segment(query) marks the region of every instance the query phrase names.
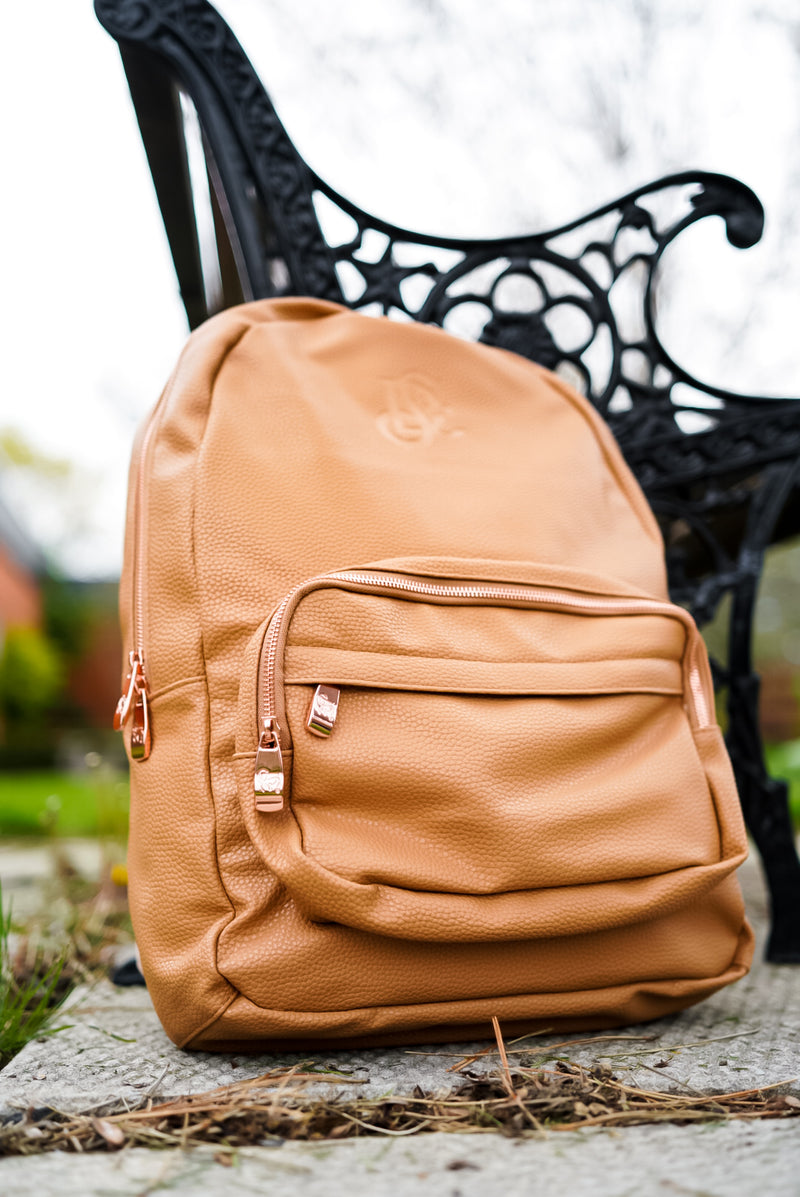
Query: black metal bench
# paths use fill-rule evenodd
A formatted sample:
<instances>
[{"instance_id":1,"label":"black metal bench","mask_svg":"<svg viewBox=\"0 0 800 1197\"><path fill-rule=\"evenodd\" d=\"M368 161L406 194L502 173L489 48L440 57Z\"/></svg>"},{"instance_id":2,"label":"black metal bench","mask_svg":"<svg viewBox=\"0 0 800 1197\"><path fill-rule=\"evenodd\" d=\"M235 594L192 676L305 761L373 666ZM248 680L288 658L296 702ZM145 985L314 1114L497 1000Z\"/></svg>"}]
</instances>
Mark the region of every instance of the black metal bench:
<instances>
[{"instance_id":1,"label":"black metal bench","mask_svg":"<svg viewBox=\"0 0 800 1197\"><path fill-rule=\"evenodd\" d=\"M654 294L658 265L666 249L685 228L705 217L720 216L731 244L742 249L758 242L764 222L761 204L749 188L727 176L693 171L661 179L560 228L534 235L472 241L420 235L376 219L333 191L299 156L284 129L262 84L228 26L206 0L95 0L98 19L119 44L191 328L215 312L240 301L282 294L310 295L456 329L468 312L477 336L568 374L607 419L656 514L664 535L672 597L706 625L729 595L727 653L712 664L727 707L727 737L746 820L761 856L771 895L772 927L766 955L774 962L800 962L800 869L789 818L786 786L766 773L758 720L759 679L750 662L753 614L766 547L800 531L800 402L737 394L698 382L669 357L656 332ZM323 234L313 200L319 196L352 219L353 236L334 245ZM627 275L638 296L639 330L630 333L611 287ZM206 174L198 189L186 155L197 114Z\"/></svg>"}]
</instances>

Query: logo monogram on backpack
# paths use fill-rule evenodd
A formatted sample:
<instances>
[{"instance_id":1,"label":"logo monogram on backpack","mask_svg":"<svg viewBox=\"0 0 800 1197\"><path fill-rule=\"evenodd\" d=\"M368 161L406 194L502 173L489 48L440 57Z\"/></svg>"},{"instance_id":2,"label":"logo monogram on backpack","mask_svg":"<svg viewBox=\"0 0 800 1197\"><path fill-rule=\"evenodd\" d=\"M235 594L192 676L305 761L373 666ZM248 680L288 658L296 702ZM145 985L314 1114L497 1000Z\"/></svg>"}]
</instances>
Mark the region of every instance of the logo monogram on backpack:
<instances>
[{"instance_id":1,"label":"logo monogram on backpack","mask_svg":"<svg viewBox=\"0 0 800 1197\"><path fill-rule=\"evenodd\" d=\"M411 374L402 378L385 380L379 385L387 405L376 421L378 429L385 438L398 444L429 446L440 434L461 435L463 430L448 427L452 413L436 396L429 382L419 376Z\"/></svg>"},{"instance_id":2,"label":"logo monogram on backpack","mask_svg":"<svg viewBox=\"0 0 800 1197\"><path fill-rule=\"evenodd\" d=\"M331 303L284 298L243 305L211 319L193 334L136 447L120 603L125 649L123 693L114 716L131 758L130 902L143 971L163 1027L180 1046L209 1050L318 1048L487 1038L495 1016L509 1035L610 1027L662 1016L699 1000L746 972L753 948L734 871L747 852L740 808L720 731L705 648L689 613L669 602L661 538L652 514L608 430L589 404L560 379L512 353L454 339L439 329L364 317ZM446 444L447 452L386 452L375 435L411 450Z\"/></svg>"}]
</instances>

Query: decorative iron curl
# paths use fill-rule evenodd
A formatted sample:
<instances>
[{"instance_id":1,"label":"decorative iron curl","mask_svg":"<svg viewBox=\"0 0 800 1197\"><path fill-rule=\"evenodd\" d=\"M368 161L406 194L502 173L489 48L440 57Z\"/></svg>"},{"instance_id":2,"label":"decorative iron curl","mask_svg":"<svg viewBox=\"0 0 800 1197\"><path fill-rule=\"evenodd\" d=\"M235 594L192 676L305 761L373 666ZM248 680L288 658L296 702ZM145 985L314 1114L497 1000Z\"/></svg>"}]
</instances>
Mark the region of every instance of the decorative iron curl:
<instances>
[{"instance_id":1,"label":"decorative iron curl","mask_svg":"<svg viewBox=\"0 0 800 1197\"><path fill-rule=\"evenodd\" d=\"M256 297L289 292L317 295L361 308L374 304L420 321L452 324L469 303L482 305L487 315L475 332L488 343L505 347L561 370L584 389L623 442L670 434L676 418L671 390L678 381L706 396L737 404L764 402L698 381L668 354L658 334L655 307L655 280L663 254L681 232L696 221L716 214L724 221L728 242L740 249L756 244L763 230L763 207L749 187L724 175L700 171L669 175L554 229L529 235L473 240L424 235L378 219L332 189L307 166L288 137L259 78L227 24L205 0L95 0L100 23L124 45L140 44L161 55L192 94L225 183L224 134L231 133L267 221L256 219L240 199L234 217L243 252L244 292ZM625 337L609 294L624 276L638 270L645 278L637 282L643 337ZM316 194L354 220L358 234L344 245L328 245L313 208ZM515 309L497 302L497 285L513 275L539 285L542 301ZM581 344L566 344L556 321L557 309L566 307L583 314L592 332ZM683 190L682 208L665 223L647 204L647 200L674 189ZM387 247L377 263L359 257L367 233L384 237ZM651 246L626 255L619 253L622 234L645 233ZM499 270L489 283L457 294L458 283L486 268ZM550 294L542 267L572 281L572 293ZM345 265L352 279L361 275L360 290L348 289L342 276ZM404 285L413 278L421 298L411 303ZM431 259L445 252L456 258L446 268ZM710 421L707 402L700 401L694 410ZM611 234L599 231L607 217L612 222ZM224 112L227 130L219 130L220 112ZM681 402L679 411L693 410L691 401ZM634 374L626 363L626 355L638 365ZM396 256L402 243L404 261ZM407 260L416 249L418 261Z\"/></svg>"},{"instance_id":2,"label":"decorative iron curl","mask_svg":"<svg viewBox=\"0 0 800 1197\"><path fill-rule=\"evenodd\" d=\"M661 413L654 435L674 426L675 411L670 392L678 381L707 396L748 405L763 400L707 385L678 364L665 349L657 330L655 300L658 269L665 252L684 228L713 214L722 218L729 243L743 249L757 242L763 230L763 206L749 187L727 176L699 171L672 174L631 192L581 218L542 233L480 240L467 240L420 234L371 216L314 175L313 188L356 223L357 235L332 250L341 278L343 265L362 276L363 287L348 294L345 301L357 309L378 302L384 312L398 311L421 321L442 324L464 304L482 304L487 314L479 338L523 354L554 368L566 362L579 374L595 405L617 426L629 422L615 417L613 400L621 386L627 392L620 407L645 404ZM638 268L644 273L644 284L639 283L643 337L625 337L609 294L617 282ZM566 347L548 327L548 316L565 304L585 314L593 333L578 347ZM537 283L543 298L538 306L504 311L495 299L498 283L512 275ZM681 208L664 223L644 203L671 190L683 191ZM601 330L607 330L611 356L605 371L587 367L582 357L594 345ZM414 306L404 298L400 284L420 273L435 277L426 297ZM573 293L550 294L540 267L558 271L573 282ZM358 256L368 235L384 237L387 246L378 262L367 262ZM618 253L623 233L646 233L651 246L626 254ZM626 350L639 355L648 370L644 378L633 377L622 362ZM455 254L457 260L446 268L436 268L430 250ZM482 271L488 276L483 287L457 288L472 276L479 280ZM610 235L594 235L605 218L615 218ZM707 402L701 400L694 409L710 420ZM571 254L560 246L569 236L576 245ZM403 265L398 262L394 250L403 246ZM691 402L682 400L679 411L693 410ZM409 263L412 251L418 250L418 261ZM660 367L658 383L653 380L656 367ZM639 412L638 435L643 431ZM605 278L598 277L601 262Z\"/></svg>"}]
</instances>

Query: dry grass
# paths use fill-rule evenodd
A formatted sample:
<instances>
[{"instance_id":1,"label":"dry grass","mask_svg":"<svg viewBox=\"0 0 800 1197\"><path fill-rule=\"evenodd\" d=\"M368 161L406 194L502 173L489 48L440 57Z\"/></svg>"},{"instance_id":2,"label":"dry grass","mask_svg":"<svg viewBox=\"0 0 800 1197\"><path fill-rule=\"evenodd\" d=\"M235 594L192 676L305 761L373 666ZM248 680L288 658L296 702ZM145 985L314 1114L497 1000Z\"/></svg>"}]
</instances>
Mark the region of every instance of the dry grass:
<instances>
[{"instance_id":1,"label":"dry grass","mask_svg":"<svg viewBox=\"0 0 800 1197\"><path fill-rule=\"evenodd\" d=\"M800 1099L777 1092L784 1084L723 1094L691 1096L650 1091L623 1083L605 1066L588 1069L562 1061L551 1067L511 1067L498 1025L496 1030L501 1066L497 1073L479 1077L462 1071L463 1083L449 1093L367 1099L337 1097L331 1100L308 1093L309 1084L356 1084L344 1077L309 1070L310 1065L274 1070L259 1077L184 1098L100 1115L96 1112L75 1115L29 1110L16 1122L0 1127L0 1156L60 1150L76 1152L113 1151L130 1145L183 1149L198 1144L213 1144L224 1163L236 1149L282 1140L320 1141L377 1135L397 1137L436 1131L456 1133L496 1133L515 1138L593 1127L617 1127L664 1122L684 1124L742 1119L785 1119L800 1116Z\"/></svg>"},{"instance_id":2,"label":"dry grass","mask_svg":"<svg viewBox=\"0 0 800 1197\"><path fill-rule=\"evenodd\" d=\"M723 1094L667 1093L627 1085L607 1066L584 1067L562 1060L543 1067L528 1039L505 1044L498 1021L494 1020L496 1043L469 1057L454 1051L451 1071L461 1079L451 1091L372 1099L338 1095L329 1100L319 1094L319 1085L358 1086L351 1078L317 1071L312 1061L293 1069L277 1068L259 1077L164 1103L150 1097L142 1107L69 1114L47 1109L30 1109L0 1127L0 1156L36 1154L56 1150L75 1152L114 1151L130 1146L170 1148L210 1145L222 1162L230 1162L235 1149L286 1140L329 1141L368 1136L400 1137L437 1131L467 1134L494 1133L518 1139L592 1127L619 1127L665 1122L684 1125L740 1119L786 1119L800 1116L800 1099L780 1092L789 1082ZM18 983L35 980L42 961L41 942L70 946L51 998L54 1005L75 982L89 980L106 967L118 943L130 937L124 898L107 880L99 891L61 867L47 919L18 939L12 970ZM611 1039L651 1038L609 1034L547 1046L547 1053L581 1043L600 1045ZM483 1076L469 1071L472 1063L492 1053L498 1057L499 1069Z\"/></svg>"}]
</instances>

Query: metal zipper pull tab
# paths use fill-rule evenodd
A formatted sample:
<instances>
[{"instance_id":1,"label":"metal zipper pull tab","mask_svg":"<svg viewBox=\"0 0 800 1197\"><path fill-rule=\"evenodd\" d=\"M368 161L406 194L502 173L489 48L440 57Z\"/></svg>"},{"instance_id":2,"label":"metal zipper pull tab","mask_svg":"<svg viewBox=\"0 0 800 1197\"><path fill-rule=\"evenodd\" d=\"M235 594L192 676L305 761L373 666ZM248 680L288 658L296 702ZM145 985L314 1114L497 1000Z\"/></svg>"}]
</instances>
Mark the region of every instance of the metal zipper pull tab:
<instances>
[{"instance_id":1,"label":"metal zipper pull tab","mask_svg":"<svg viewBox=\"0 0 800 1197\"><path fill-rule=\"evenodd\" d=\"M124 691L117 704L113 719L113 730L121 731L128 717L137 689L137 685L143 672L143 668L140 655L132 651L129 655L130 670L126 678Z\"/></svg>"},{"instance_id":2,"label":"metal zipper pull tab","mask_svg":"<svg viewBox=\"0 0 800 1197\"><path fill-rule=\"evenodd\" d=\"M256 810L262 812L277 812L284 809L284 781L283 760L278 737L279 731L277 720L272 717L262 719L262 730L255 758L254 791Z\"/></svg>"},{"instance_id":3,"label":"metal zipper pull tab","mask_svg":"<svg viewBox=\"0 0 800 1197\"><path fill-rule=\"evenodd\" d=\"M115 730L122 730L132 711L133 716L130 749L132 759L139 761L149 758L152 745L147 684L142 653L133 651L129 655L130 671L126 679L125 691L119 700L114 714L113 725Z\"/></svg>"},{"instance_id":4,"label":"metal zipper pull tab","mask_svg":"<svg viewBox=\"0 0 800 1197\"><path fill-rule=\"evenodd\" d=\"M314 734L321 737L328 737L333 730L337 715L340 696L340 689L334 686L326 685L317 685L306 722L307 729Z\"/></svg>"},{"instance_id":5,"label":"metal zipper pull tab","mask_svg":"<svg viewBox=\"0 0 800 1197\"><path fill-rule=\"evenodd\" d=\"M151 750L151 735L148 697L147 699L146 682L137 691L136 700L133 710L133 716L130 745L131 759L138 761L145 760L149 757Z\"/></svg>"}]
</instances>

